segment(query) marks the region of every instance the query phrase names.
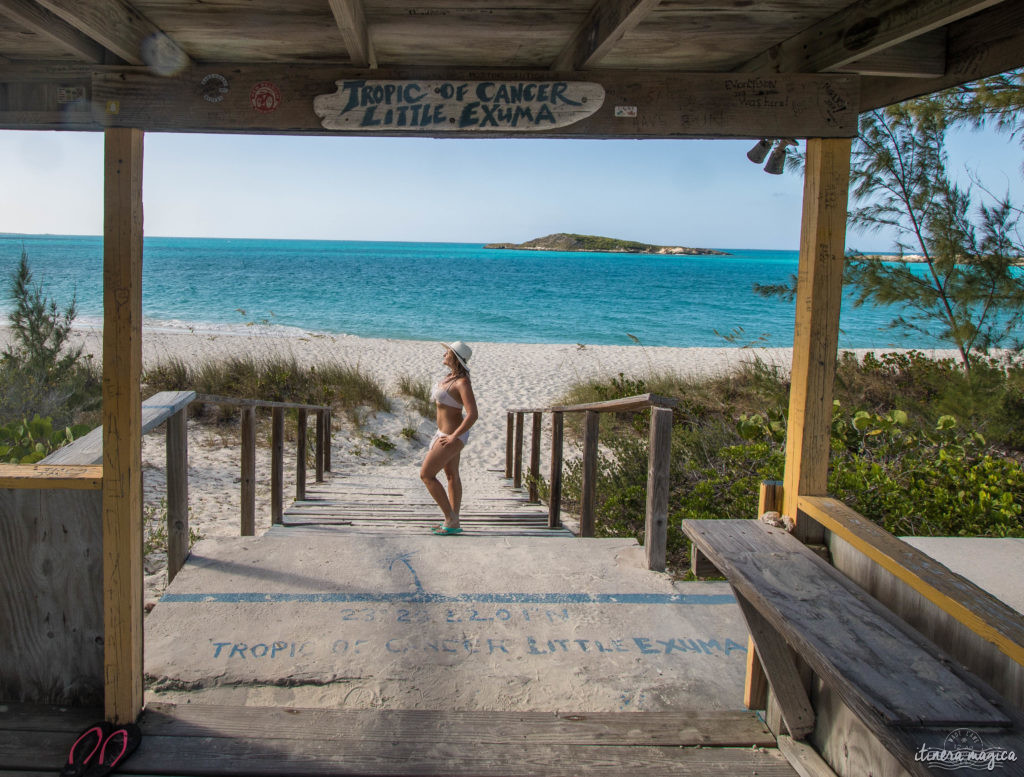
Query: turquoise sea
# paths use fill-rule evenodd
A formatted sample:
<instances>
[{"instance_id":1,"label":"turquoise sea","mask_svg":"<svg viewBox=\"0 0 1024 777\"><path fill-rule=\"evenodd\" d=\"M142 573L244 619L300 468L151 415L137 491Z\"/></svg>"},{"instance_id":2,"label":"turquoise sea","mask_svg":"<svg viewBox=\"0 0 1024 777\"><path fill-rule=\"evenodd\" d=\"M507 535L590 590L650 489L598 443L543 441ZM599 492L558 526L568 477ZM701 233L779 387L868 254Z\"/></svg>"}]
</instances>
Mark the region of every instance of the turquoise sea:
<instances>
[{"instance_id":1,"label":"turquoise sea","mask_svg":"<svg viewBox=\"0 0 1024 777\"><path fill-rule=\"evenodd\" d=\"M792 345L794 305L754 295L752 283L785 283L797 269L797 252L720 248L732 255L703 257L487 250L479 244L180 238L147 237L144 246L143 311L148 325L169 328L242 332L254 324L287 333L310 331L405 339L548 343L629 344L638 341L646 346ZM24 247L37 281L62 305L77 295L80 324L98 324L102 313L102 240L97 236L0 235L0 277L3 281L0 314L10 310L9 279ZM896 310L852 307L847 301L842 313L841 347L936 347L918 335L909 340L884 327ZM743 330L731 343L722 337Z\"/></svg>"}]
</instances>

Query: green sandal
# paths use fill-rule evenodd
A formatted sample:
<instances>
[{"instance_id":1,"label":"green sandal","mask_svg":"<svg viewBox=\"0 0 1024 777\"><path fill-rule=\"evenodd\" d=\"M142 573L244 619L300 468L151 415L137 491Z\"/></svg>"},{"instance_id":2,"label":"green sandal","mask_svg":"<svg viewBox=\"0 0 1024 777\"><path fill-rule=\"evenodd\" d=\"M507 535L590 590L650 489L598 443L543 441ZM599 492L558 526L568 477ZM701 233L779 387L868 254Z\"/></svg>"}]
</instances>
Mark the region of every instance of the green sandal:
<instances>
[{"instance_id":1,"label":"green sandal","mask_svg":"<svg viewBox=\"0 0 1024 777\"><path fill-rule=\"evenodd\" d=\"M456 535L462 533L463 529L460 527L447 527L443 525L439 525L432 528L431 532L436 535Z\"/></svg>"}]
</instances>

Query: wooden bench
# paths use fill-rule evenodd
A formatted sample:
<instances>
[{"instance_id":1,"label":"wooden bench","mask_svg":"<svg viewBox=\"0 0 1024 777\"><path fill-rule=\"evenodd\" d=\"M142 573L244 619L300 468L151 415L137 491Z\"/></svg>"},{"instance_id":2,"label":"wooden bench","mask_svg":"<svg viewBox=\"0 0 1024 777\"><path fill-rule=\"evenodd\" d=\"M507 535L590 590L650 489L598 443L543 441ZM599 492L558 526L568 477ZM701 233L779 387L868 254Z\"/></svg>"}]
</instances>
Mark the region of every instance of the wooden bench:
<instances>
[{"instance_id":1,"label":"wooden bench","mask_svg":"<svg viewBox=\"0 0 1024 777\"><path fill-rule=\"evenodd\" d=\"M683 520L683 531L731 583L787 729L795 739L804 739L815 730L815 712L792 651L800 657L826 687L833 691L911 775L947 774L916 758L922 747L941 749L952 730L963 728L979 732L987 746L1015 751L1017 760L1000 763L999 774L1024 775L1024 732L1019 715L998 694L786 531L754 520Z\"/></svg>"}]
</instances>

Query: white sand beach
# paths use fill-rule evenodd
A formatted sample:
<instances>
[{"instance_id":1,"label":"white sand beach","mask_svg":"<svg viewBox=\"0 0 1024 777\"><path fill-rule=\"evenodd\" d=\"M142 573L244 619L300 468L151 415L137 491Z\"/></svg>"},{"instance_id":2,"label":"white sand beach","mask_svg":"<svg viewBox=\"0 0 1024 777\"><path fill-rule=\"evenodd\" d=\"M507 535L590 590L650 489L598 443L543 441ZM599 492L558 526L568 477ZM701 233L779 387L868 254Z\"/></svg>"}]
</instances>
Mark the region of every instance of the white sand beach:
<instances>
[{"instance_id":1,"label":"white sand beach","mask_svg":"<svg viewBox=\"0 0 1024 777\"><path fill-rule=\"evenodd\" d=\"M398 393L397 384L402 375L434 381L444 374L440 343L309 333L290 337L254 330L243 334L145 329L143 339L143 360L145 368L173 358L192 364L242 355L295 357L300 363L312 365L333 362L354 365L378 379L394 398L391 413L365 412L358 427L342 416L336 416L332 440L333 470L350 472L357 467L387 465L388 477L402 483L418 481L417 471L436 424L420 415ZM504 468L506 409L547 406L561 398L573 383L599 376L625 375L635 377L667 372L689 375L720 374L743 362L757 359L788 370L791 358L791 349L687 348L473 342L472 379L481 415L463 455L461 471L466 490L500 489L500 478L493 470ZM190 527L204 536L238 536L240 506L238 424L205 425L193 422L189 426ZM144 482L147 517L155 527L163 512L161 501L165 494L164 436L162 427L146 436L143 447ZM269 433L262 424L257 436L257 534L270 526ZM151 605L165 587L165 558L158 552L147 559L146 599ZM100 331L82 328L74 336L98 360L102 354ZM386 435L397 447L387 453L368 443L371 435ZM286 458L286 496L294 479L294 462ZM0 327L0 348L6 345L10 332ZM417 432L413 439L404 438L401 430L411 428Z\"/></svg>"}]
</instances>

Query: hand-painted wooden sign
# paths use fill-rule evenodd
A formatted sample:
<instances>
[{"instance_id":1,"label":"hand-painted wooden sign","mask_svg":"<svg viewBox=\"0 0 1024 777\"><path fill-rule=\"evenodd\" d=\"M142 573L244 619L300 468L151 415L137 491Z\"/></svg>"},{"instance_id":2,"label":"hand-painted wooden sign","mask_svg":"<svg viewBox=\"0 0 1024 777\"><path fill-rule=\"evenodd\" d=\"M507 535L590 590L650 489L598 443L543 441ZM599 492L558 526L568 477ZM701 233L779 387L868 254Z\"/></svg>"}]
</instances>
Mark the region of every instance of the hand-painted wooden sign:
<instances>
[{"instance_id":1,"label":"hand-painted wooden sign","mask_svg":"<svg viewBox=\"0 0 1024 777\"><path fill-rule=\"evenodd\" d=\"M603 105L605 93L601 84L589 82L549 81L480 81L340 80L336 93L316 96L313 109L321 118L323 127L330 130L389 131L517 131L546 130L570 125L591 115Z\"/></svg>"}]
</instances>

